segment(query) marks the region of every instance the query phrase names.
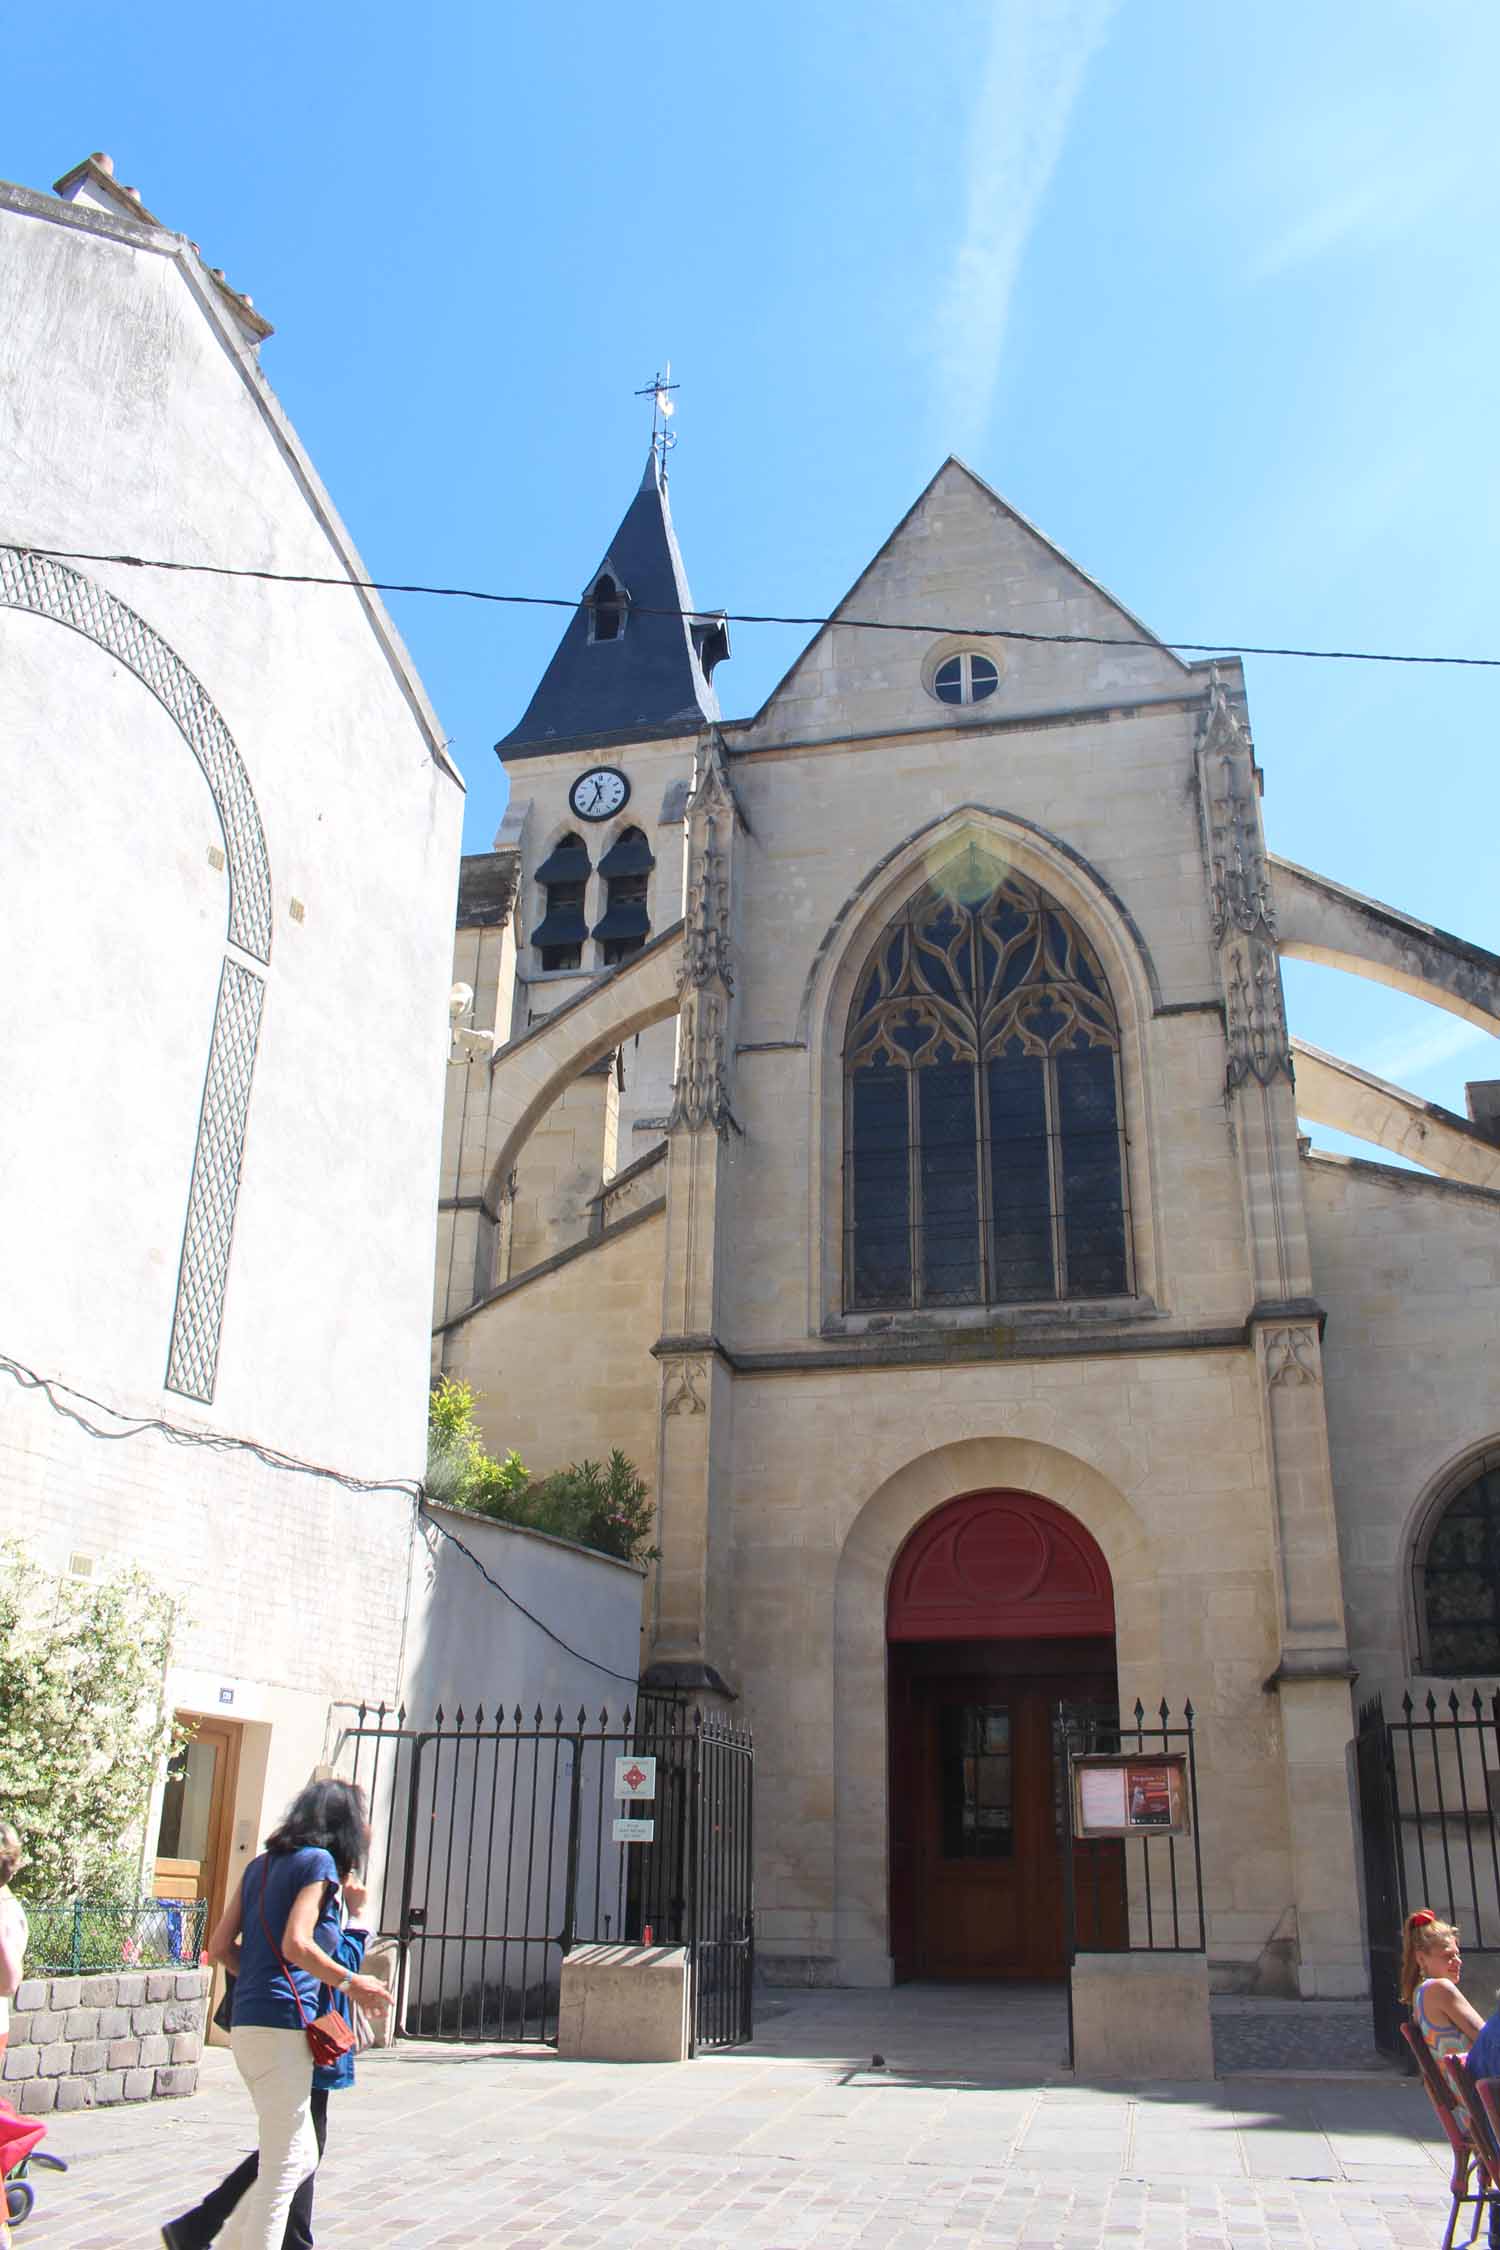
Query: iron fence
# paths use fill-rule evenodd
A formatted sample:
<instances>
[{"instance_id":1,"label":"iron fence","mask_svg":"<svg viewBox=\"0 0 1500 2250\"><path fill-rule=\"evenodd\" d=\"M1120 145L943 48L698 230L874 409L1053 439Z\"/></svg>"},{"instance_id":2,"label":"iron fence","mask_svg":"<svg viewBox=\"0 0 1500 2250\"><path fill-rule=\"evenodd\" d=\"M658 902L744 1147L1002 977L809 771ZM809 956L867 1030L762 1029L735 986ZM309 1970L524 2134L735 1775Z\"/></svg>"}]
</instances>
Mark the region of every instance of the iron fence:
<instances>
[{"instance_id":1,"label":"iron fence","mask_svg":"<svg viewBox=\"0 0 1500 2250\"><path fill-rule=\"evenodd\" d=\"M1466 1949L1500 1951L1500 1847L1495 1800L1500 1791L1500 1694L1473 1691L1466 1702L1451 1688L1443 1702L1430 1689L1419 1704L1407 1690L1395 1718L1387 1718L1380 1695L1362 1705L1355 1739L1365 1882L1365 1901L1375 2035L1384 2052L1404 2055L1400 2033L1405 2014L1397 1991L1402 1926L1407 1912L1420 1904L1461 1926Z\"/></svg>"},{"instance_id":2,"label":"iron fence","mask_svg":"<svg viewBox=\"0 0 1500 2250\"><path fill-rule=\"evenodd\" d=\"M164 1900L105 1901L81 1898L28 1905L29 1934L26 1958L26 1974L55 1975L191 1966L198 1963L208 1902Z\"/></svg>"},{"instance_id":3,"label":"iron fence","mask_svg":"<svg viewBox=\"0 0 1500 2250\"><path fill-rule=\"evenodd\" d=\"M1069 1963L1080 1953L1132 1951L1204 1953L1206 1941L1193 1705L1185 1700L1180 1721L1173 1723L1167 1700L1160 1701L1155 1723L1148 1723L1145 1706L1138 1697L1130 1720L1122 1721L1115 1710L1093 1705L1060 1705L1057 1716L1058 1829L1063 1842L1065 1936ZM1183 1819L1177 1822L1169 1796L1162 1828L1143 1827L1125 1836L1100 1837L1079 1832L1074 1785L1076 1760L1098 1753L1113 1759L1133 1758L1145 1772L1181 1763Z\"/></svg>"},{"instance_id":4,"label":"iron fence","mask_svg":"<svg viewBox=\"0 0 1500 2250\"><path fill-rule=\"evenodd\" d=\"M686 1946L692 1975L694 2045L728 2045L750 2037L753 1967L751 1864L753 1749L747 1731L673 1701L647 1699L634 1712L554 1713L436 1711L431 1727L410 1727L405 1711L362 1706L341 1740L338 1764L369 1796L374 1834L370 1909L378 1935L396 1943L400 1966L398 2005L407 2035L470 2041L555 2041L562 1958L575 1943L644 1942Z\"/></svg>"}]
</instances>

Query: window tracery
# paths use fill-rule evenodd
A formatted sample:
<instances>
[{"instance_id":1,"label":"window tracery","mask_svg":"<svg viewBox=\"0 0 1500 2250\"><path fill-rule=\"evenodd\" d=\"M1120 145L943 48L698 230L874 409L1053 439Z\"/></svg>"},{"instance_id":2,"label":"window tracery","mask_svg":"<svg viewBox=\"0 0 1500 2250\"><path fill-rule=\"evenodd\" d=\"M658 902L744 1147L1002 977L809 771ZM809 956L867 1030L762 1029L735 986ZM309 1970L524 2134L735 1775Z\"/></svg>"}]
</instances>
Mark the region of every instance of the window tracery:
<instances>
[{"instance_id":1,"label":"window tracery","mask_svg":"<svg viewBox=\"0 0 1500 2250\"><path fill-rule=\"evenodd\" d=\"M845 1299L851 1311L1125 1294L1130 1285L1117 1019L1099 960L1071 917L1040 888L972 848L911 899L881 936L858 980L845 1043L846 1097Z\"/></svg>"},{"instance_id":2,"label":"window tracery","mask_svg":"<svg viewBox=\"0 0 1500 2250\"><path fill-rule=\"evenodd\" d=\"M1500 1450L1487 1454L1464 1484L1444 1503L1426 1540L1425 1553L1415 1568L1425 1670L1454 1677L1500 1673Z\"/></svg>"}]
</instances>

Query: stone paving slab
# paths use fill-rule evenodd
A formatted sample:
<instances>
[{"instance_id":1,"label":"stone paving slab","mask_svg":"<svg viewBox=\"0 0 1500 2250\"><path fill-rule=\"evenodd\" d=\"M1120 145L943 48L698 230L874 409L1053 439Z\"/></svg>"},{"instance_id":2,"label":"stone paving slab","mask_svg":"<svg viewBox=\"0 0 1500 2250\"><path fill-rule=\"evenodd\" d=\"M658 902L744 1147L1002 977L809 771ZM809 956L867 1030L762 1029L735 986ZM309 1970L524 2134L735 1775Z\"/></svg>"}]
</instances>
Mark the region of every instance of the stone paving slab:
<instances>
[{"instance_id":1,"label":"stone paving slab","mask_svg":"<svg viewBox=\"0 0 1500 2250\"><path fill-rule=\"evenodd\" d=\"M892 1995L808 1995L771 2020L755 2047L677 2067L568 2064L538 2049L462 2049L415 2043L361 2059L359 2086L331 2101L329 2151L317 2193L319 2245L547 2245L549 2250L634 2250L699 2243L723 2250L968 2250L1436 2250L1447 2212L1445 2152L1420 2087L1395 2078L1355 2084L1270 2079L1169 2087L1087 2086L1067 2078L1056 2058L1056 2022L1034 2011L1029 2032L995 2022L994 1996L948 1995L892 2007ZM253 2131L250 2107L226 2053L211 2051L196 2099L59 2118L48 2143L74 2165L67 2178L39 2175L39 2212L18 2237L19 2250L115 2250L158 2242L157 2228L238 2160ZM877 2026L890 2051L865 2044Z\"/></svg>"}]
</instances>

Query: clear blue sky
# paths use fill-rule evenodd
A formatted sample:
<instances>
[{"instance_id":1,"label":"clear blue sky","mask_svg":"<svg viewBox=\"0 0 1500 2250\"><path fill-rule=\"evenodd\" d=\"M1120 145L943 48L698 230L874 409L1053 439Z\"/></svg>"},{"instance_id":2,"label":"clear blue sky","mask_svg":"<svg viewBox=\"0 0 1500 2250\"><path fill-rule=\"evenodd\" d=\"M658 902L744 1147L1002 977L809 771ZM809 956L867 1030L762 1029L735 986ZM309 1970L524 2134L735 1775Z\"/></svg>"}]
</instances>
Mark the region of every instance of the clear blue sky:
<instances>
[{"instance_id":1,"label":"clear blue sky","mask_svg":"<svg viewBox=\"0 0 1500 2250\"><path fill-rule=\"evenodd\" d=\"M499 8L470 0L219 10L164 1L146 19L87 1L8 24L3 173L41 188L94 147L277 324L262 360L375 574L575 595L602 551L643 465L649 420L634 392L667 355L681 384L672 500L696 598L706 606L822 612L838 598L947 452L954 449L1166 637L1500 653L1493 552L1497 516L1494 87L1500 76L1500 10L1488 1L953 0L927 10L876 0L762 0L752 9ZM1249 684L1272 848L1497 949L1494 750L1500 676L1251 660ZM504 797L490 745L518 716L560 630L558 618L407 599L392 601L470 786L468 849L489 844ZM1465 1078L1500 1075L1500 1042L1365 982L1290 964L1294 1030L1459 1110ZM718 683L730 714L753 711L802 637L741 627Z\"/></svg>"}]
</instances>

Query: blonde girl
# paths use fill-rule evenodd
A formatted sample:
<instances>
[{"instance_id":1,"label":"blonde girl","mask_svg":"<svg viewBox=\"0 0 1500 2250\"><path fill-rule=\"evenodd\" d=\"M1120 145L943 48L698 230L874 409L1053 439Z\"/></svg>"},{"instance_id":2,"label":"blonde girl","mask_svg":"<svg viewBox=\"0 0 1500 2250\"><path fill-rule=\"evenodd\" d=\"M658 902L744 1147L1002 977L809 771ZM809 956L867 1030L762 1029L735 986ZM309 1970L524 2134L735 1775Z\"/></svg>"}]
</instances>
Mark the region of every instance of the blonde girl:
<instances>
[{"instance_id":1,"label":"blonde girl","mask_svg":"<svg viewBox=\"0 0 1500 2250\"><path fill-rule=\"evenodd\" d=\"M1427 2046L1436 2059L1466 2052L1482 2028L1483 2020L1458 1989L1462 1966L1458 1929L1424 1908L1409 1914L1404 1925L1400 1989Z\"/></svg>"}]
</instances>

